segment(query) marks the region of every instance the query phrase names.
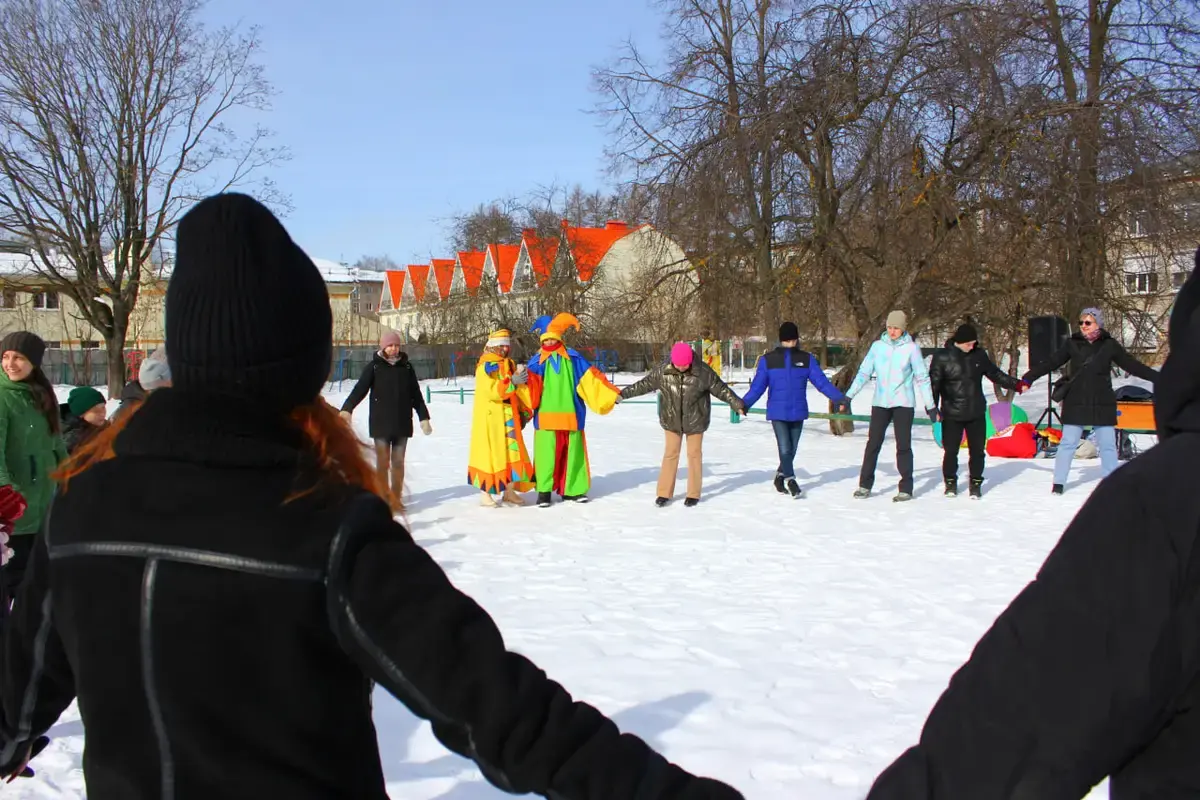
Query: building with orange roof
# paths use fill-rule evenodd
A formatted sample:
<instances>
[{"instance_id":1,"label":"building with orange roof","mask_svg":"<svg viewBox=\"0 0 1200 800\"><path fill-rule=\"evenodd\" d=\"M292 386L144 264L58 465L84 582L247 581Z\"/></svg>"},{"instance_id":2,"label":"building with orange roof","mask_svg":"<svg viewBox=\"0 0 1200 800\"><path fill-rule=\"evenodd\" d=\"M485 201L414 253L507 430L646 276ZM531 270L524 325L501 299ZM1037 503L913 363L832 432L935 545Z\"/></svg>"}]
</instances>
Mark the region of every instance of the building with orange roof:
<instances>
[{"instance_id":1,"label":"building with orange roof","mask_svg":"<svg viewBox=\"0 0 1200 800\"><path fill-rule=\"evenodd\" d=\"M451 296L460 296L465 293L468 297L475 297L478 293L481 285L486 259L486 251L459 251L456 256L450 292Z\"/></svg>"},{"instance_id":2,"label":"building with orange roof","mask_svg":"<svg viewBox=\"0 0 1200 800\"><path fill-rule=\"evenodd\" d=\"M443 301L449 299L454 277L456 259L443 259L435 258L431 260L432 276L426 295L430 302Z\"/></svg>"}]
</instances>

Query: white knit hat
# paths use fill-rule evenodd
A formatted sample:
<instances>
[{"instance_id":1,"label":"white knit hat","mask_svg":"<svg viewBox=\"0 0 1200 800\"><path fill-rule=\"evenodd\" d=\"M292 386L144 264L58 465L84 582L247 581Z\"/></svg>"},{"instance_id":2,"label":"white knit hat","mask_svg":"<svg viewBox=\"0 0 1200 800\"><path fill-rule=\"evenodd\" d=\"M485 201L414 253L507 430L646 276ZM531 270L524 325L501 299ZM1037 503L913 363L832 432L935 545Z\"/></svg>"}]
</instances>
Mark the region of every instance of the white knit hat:
<instances>
[{"instance_id":1,"label":"white knit hat","mask_svg":"<svg viewBox=\"0 0 1200 800\"><path fill-rule=\"evenodd\" d=\"M171 375L166 353L165 344L157 349L143 361L140 367L138 381L145 391L150 391L160 388L171 380Z\"/></svg>"}]
</instances>

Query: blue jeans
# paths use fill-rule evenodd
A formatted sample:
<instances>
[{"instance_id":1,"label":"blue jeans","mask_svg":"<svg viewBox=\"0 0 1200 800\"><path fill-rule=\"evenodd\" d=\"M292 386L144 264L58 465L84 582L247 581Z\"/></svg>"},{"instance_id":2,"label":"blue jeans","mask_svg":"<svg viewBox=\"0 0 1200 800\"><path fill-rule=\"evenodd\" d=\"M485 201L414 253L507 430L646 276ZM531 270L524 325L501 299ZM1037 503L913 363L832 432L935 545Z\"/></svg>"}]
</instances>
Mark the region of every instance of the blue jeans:
<instances>
[{"instance_id":1,"label":"blue jeans","mask_svg":"<svg viewBox=\"0 0 1200 800\"><path fill-rule=\"evenodd\" d=\"M1059 444L1055 458L1053 482L1057 485L1065 485L1075 453L1082 439L1083 427L1076 425L1064 425L1062 438ZM1094 427L1094 439L1100 455L1103 476L1107 478L1119 465L1115 430L1114 426Z\"/></svg>"},{"instance_id":2,"label":"blue jeans","mask_svg":"<svg viewBox=\"0 0 1200 800\"><path fill-rule=\"evenodd\" d=\"M794 460L803 429L804 420L792 421L772 420L772 425L777 443L779 458L778 474L786 478L794 478Z\"/></svg>"}]
</instances>

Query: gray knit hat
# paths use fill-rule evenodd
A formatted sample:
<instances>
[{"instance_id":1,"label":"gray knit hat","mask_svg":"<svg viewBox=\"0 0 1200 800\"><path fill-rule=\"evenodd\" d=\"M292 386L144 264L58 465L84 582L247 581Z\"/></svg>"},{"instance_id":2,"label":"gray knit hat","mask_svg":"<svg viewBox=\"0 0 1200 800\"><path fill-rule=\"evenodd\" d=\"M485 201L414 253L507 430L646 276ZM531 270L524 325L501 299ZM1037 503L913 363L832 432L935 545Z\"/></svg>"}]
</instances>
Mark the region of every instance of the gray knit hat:
<instances>
[{"instance_id":1,"label":"gray knit hat","mask_svg":"<svg viewBox=\"0 0 1200 800\"><path fill-rule=\"evenodd\" d=\"M171 373L167 358L165 344L157 349L143 361L140 367L138 381L146 391L151 391L162 387L171 380Z\"/></svg>"},{"instance_id":2,"label":"gray knit hat","mask_svg":"<svg viewBox=\"0 0 1200 800\"><path fill-rule=\"evenodd\" d=\"M1089 316L1093 317L1098 328L1104 328L1104 318L1103 313L1098 307L1087 307L1082 310L1080 316Z\"/></svg>"}]
</instances>

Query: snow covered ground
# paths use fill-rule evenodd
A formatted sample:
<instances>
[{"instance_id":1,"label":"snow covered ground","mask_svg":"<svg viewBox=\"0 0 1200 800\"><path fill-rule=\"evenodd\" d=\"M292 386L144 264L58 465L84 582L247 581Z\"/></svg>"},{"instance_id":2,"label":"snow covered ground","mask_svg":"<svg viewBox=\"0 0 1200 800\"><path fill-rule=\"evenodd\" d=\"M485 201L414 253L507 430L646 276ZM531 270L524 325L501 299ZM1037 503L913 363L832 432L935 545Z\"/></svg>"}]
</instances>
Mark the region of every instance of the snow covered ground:
<instances>
[{"instance_id":1,"label":"snow covered ground","mask_svg":"<svg viewBox=\"0 0 1200 800\"><path fill-rule=\"evenodd\" d=\"M444 566L452 580L494 614L511 647L527 655L579 697L597 706L687 769L727 780L752 800L862 798L876 774L916 739L930 706L999 611L1027 583L1100 476L1098 461L1078 462L1065 497L1050 496L1051 461L989 461L983 501L941 496L940 456L927 425L915 432L917 500L892 504L896 473L888 441L872 499L852 500L866 431L839 439L815 420L806 430L796 465L806 496L797 502L777 494L769 484L777 461L773 436L761 415L734 426L719 405L706 441L703 503L695 508L653 506L662 438L653 404L622 404L609 417L588 417L594 481L591 505L482 509L465 476L471 398L437 394L430 405L435 431L409 446L410 520L414 536ZM427 727L382 692L376 697L376 719L390 794L408 800L480 800L509 796L489 787L472 766L442 749ZM14 798L83 798L82 730L73 707L51 731L52 744L34 765L39 777L6 787ZM1034 418L1045 390L1037 386L1026 402ZM329 399L339 405L351 385L330 388ZM855 401L856 413L869 411L869 390ZM356 415L355 426L366 436L366 405Z\"/></svg>"}]
</instances>

